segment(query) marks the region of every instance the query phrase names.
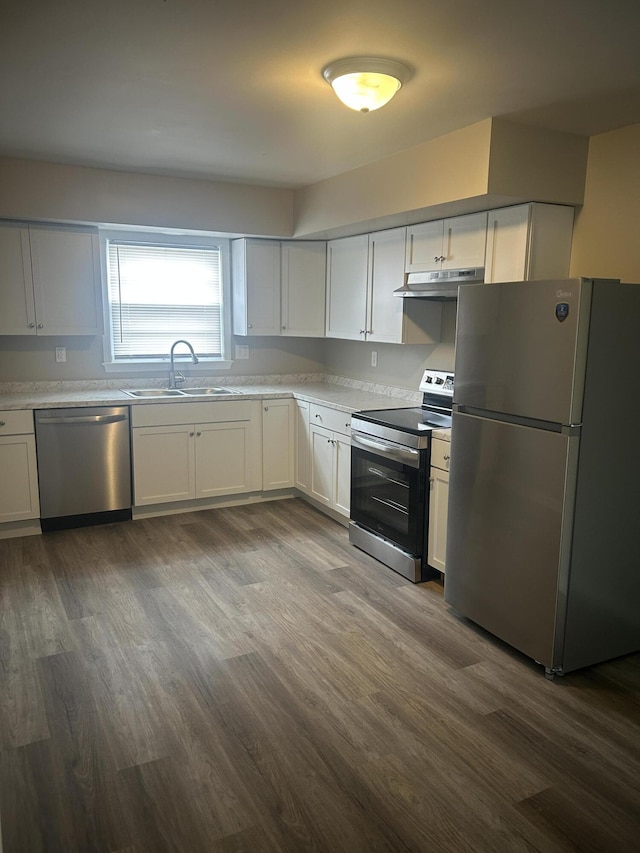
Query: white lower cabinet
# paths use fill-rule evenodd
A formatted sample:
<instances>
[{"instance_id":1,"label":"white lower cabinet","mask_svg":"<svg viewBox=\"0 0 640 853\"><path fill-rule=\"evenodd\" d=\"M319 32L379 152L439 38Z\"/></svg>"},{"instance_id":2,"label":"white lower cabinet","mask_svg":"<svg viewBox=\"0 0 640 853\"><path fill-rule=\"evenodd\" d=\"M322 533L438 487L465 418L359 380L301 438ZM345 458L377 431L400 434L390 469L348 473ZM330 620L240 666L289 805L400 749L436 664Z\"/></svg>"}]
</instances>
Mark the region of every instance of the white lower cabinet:
<instances>
[{"instance_id":1,"label":"white lower cabinet","mask_svg":"<svg viewBox=\"0 0 640 853\"><path fill-rule=\"evenodd\" d=\"M0 524L22 521L39 517L39 502L36 455L33 420L33 412L29 411L0 411Z\"/></svg>"},{"instance_id":2,"label":"white lower cabinet","mask_svg":"<svg viewBox=\"0 0 640 853\"><path fill-rule=\"evenodd\" d=\"M350 415L331 408L310 404L310 433L311 467L309 495L318 502L327 506L342 515L348 517L350 512L350 472L351 468L350 447Z\"/></svg>"},{"instance_id":3,"label":"white lower cabinet","mask_svg":"<svg viewBox=\"0 0 640 853\"><path fill-rule=\"evenodd\" d=\"M311 452L309 415L310 405L308 401L302 400L295 400L295 487L305 493L309 493L311 486Z\"/></svg>"},{"instance_id":4,"label":"white lower cabinet","mask_svg":"<svg viewBox=\"0 0 640 853\"><path fill-rule=\"evenodd\" d=\"M446 566L446 551L449 477L450 443L439 439L434 439L432 445L432 454L430 476L428 551L427 560L428 564L444 574Z\"/></svg>"},{"instance_id":5,"label":"white lower cabinet","mask_svg":"<svg viewBox=\"0 0 640 853\"><path fill-rule=\"evenodd\" d=\"M132 408L133 440L134 505L139 506L239 494L262 489L262 454L260 401L220 402L211 403L159 404Z\"/></svg>"},{"instance_id":6,"label":"white lower cabinet","mask_svg":"<svg viewBox=\"0 0 640 853\"><path fill-rule=\"evenodd\" d=\"M294 452L295 446L294 429L294 408L293 401L289 399L275 399L263 401L263 430L262 434L263 478L263 491L293 487L294 483Z\"/></svg>"}]
</instances>

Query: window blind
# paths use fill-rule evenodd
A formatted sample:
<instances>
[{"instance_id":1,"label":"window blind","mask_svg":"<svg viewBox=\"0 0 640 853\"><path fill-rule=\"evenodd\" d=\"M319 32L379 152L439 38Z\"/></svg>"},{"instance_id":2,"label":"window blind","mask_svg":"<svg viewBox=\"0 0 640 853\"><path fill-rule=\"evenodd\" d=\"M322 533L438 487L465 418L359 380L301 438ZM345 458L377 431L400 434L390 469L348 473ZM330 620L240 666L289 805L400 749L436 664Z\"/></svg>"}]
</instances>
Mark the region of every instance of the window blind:
<instances>
[{"instance_id":1,"label":"window blind","mask_svg":"<svg viewBox=\"0 0 640 853\"><path fill-rule=\"evenodd\" d=\"M110 242L108 252L109 304L110 308L114 359L133 360L166 357L175 339L186 338L200 357L222 357L222 303L221 252L219 248L189 248L161 245L145 245Z\"/></svg>"}]
</instances>

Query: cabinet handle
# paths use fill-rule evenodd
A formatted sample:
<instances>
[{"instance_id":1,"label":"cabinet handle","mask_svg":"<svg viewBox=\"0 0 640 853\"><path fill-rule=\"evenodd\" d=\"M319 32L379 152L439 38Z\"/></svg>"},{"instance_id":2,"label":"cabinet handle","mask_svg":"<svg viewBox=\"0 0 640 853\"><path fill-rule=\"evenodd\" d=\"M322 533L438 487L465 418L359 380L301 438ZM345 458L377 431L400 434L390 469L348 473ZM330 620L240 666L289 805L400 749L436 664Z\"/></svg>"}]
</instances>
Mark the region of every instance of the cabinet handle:
<instances>
[{"instance_id":1,"label":"cabinet handle","mask_svg":"<svg viewBox=\"0 0 640 853\"><path fill-rule=\"evenodd\" d=\"M201 431L197 431L196 434L197 438L198 437L202 435L202 432Z\"/></svg>"},{"instance_id":2,"label":"cabinet handle","mask_svg":"<svg viewBox=\"0 0 640 853\"><path fill-rule=\"evenodd\" d=\"M359 333L360 335L364 335L366 333L366 329L361 329Z\"/></svg>"},{"instance_id":3,"label":"cabinet handle","mask_svg":"<svg viewBox=\"0 0 640 853\"><path fill-rule=\"evenodd\" d=\"M349 429L350 427L350 422L346 422L345 424L345 428Z\"/></svg>"},{"instance_id":4,"label":"cabinet handle","mask_svg":"<svg viewBox=\"0 0 640 853\"><path fill-rule=\"evenodd\" d=\"M7 423L3 420L0 420L0 427L4 427L6 424Z\"/></svg>"},{"instance_id":5,"label":"cabinet handle","mask_svg":"<svg viewBox=\"0 0 640 853\"><path fill-rule=\"evenodd\" d=\"M28 327L31 328L35 328L35 324L36 323L32 322L28 324Z\"/></svg>"},{"instance_id":6,"label":"cabinet handle","mask_svg":"<svg viewBox=\"0 0 640 853\"><path fill-rule=\"evenodd\" d=\"M44 324L43 323L39 323L37 326L37 328L41 328L40 329L44 327Z\"/></svg>"},{"instance_id":7,"label":"cabinet handle","mask_svg":"<svg viewBox=\"0 0 640 853\"><path fill-rule=\"evenodd\" d=\"M321 417L321 415L316 413L315 416L316 419L320 419Z\"/></svg>"},{"instance_id":8,"label":"cabinet handle","mask_svg":"<svg viewBox=\"0 0 640 853\"><path fill-rule=\"evenodd\" d=\"M189 432L189 436L192 437L194 437L195 433L193 432Z\"/></svg>"},{"instance_id":9,"label":"cabinet handle","mask_svg":"<svg viewBox=\"0 0 640 853\"><path fill-rule=\"evenodd\" d=\"M435 478L434 477L430 477L428 481L429 483L433 483Z\"/></svg>"},{"instance_id":10,"label":"cabinet handle","mask_svg":"<svg viewBox=\"0 0 640 853\"><path fill-rule=\"evenodd\" d=\"M438 262L440 261L440 257L438 256L434 256L434 262Z\"/></svg>"},{"instance_id":11,"label":"cabinet handle","mask_svg":"<svg viewBox=\"0 0 640 853\"><path fill-rule=\"evenodd\" d=\"M444 455L443 457L444 461L448 461L450 459L450 455Z\"/></svg>"},{"instance_id":12,"label":"cabinet handle","mask_svg":"<svg viewBox=\"0 0 640 853\"><path fill-rule=\"evenodd\" d=\"M282 330L286 330L286 326L284 324L282 327Z\"/></svg>"}]
</instances>

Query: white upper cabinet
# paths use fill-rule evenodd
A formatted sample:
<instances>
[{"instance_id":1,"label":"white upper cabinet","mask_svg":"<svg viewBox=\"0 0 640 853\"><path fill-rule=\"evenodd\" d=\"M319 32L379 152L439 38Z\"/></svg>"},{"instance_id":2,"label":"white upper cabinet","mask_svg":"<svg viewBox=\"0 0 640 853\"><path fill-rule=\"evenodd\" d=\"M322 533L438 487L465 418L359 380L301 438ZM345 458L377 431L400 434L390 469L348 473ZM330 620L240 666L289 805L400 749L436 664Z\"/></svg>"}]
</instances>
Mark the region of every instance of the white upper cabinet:
<instances>
[{"instance_id":1,"label":"white upper cabinet","mask_svg":"<svg viewBox=\"0 0 640 853\"><path fill-rule=\"evenodd\" d=\"M473 214L418 224L407 228L405 272L419 272L484 266L487 226L487 212Z\"/></svg>"},{"instance_id":2,"label":"white upper cabinet","mask_svg":"<svg viewBox=\"0 0 640 853\"><path fill-rule=\"evenodd\" d=\"M291 241L281 243L281 302L282 336L323 337L325 332L325 323L326 243L314 241Z\"/></svg>"},{"instance_id":3,"label":"white upper cabinet","mask_svg":"<svg viewBox=\"0 0 640 853\"><path fill-rule=\"evenodd\" d=\"M326 246L325 242L301 241L284 242L242 238L232 241L233 332L237 335L292 336L324 336L324 317Z\"/></svg>"},{"instance_id":4,"label":"white upper cabinet","mask_svg":"<svg viewBox=\"0 0 640 853\"><path fill-rule=\"evenodd\" d=\"M326 333L327 337L357 340L365 340L367 321L366 315L367 305L368 260L369 237L365 234L329 241L327 245L327 290L326 313Z\"/></svg>"},{"instance_id":5,"label":"white upper cabinet","mask_svg":"<svg viewBox=\"0 0 640 853\"><path fill-rule=\"evenodd\" d=\"M65 227L2 225L0 229L0 335L96 335L101 331L99 246L97 232L86 229Z\"/></svg>"},{"instance_id":6,"label":"white upper cabinet","mask_svg":"<svg viewBox=\"0 0 640 853\"><path fill-rule=\"evenodd\" d=\"M538 280L568 277L571 251L574 211L572 207L535 203L531 203L490 211L488 217L485 283L493 283L511 281Z\"/></svg>"},{"instance_id":7,"label":"white upper cabinet","mask_svg":"<svg viewBox=\"0 0 640 853\"><path fill-rule=\"evenodd\" d=\"M279 241L239 239L232 241L233 333L239 335L280 335L280 285L281 265Z\"/></svg>"},{"instance_id":8,"label":"white upper cabinet","mask_svg":"<svg viewBox=\"0 0 640 853\"><path fill-rule=\"evenodd\" d=\"M388 343L434 343L440 339L441 316L442 305L420 300L405 300L394 295L394 291L403 285L406 229L399 228L330 241L328 245L327 298L327 337Z\"/></svg>"}]
</instances>

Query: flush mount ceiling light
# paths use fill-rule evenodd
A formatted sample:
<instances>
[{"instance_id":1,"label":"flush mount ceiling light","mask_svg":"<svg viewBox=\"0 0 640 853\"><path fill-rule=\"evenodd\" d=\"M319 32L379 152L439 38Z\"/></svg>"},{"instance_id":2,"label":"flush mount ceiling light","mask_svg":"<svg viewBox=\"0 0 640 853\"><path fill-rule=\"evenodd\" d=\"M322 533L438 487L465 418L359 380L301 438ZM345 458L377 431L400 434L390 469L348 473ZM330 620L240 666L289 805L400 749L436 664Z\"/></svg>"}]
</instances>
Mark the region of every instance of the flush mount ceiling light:
<instances>
[{"instance_id":1,"label":"flush mount ceiling light","mask_svg":"<svg viewBox=\"0 0 640 853\"><path fill-rule=\"evenodd\" d=\"M411 70L404 64L393 60L370 57L354 57L336 61L327 66L322 73L324 78L333 88L339 99L347 106L354 110L366 113L378 109L388 103L411 75Z\"/></svg>"}]
</instances>

